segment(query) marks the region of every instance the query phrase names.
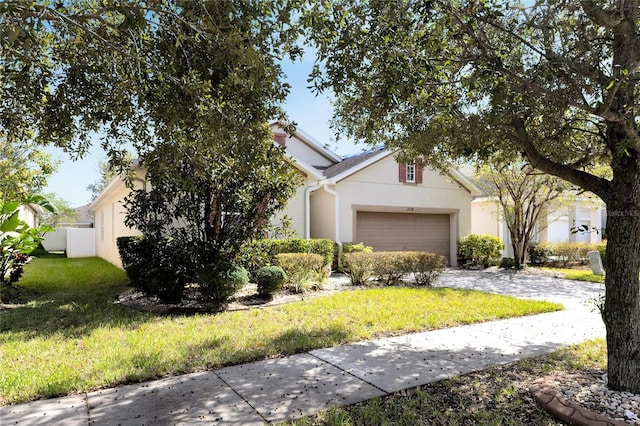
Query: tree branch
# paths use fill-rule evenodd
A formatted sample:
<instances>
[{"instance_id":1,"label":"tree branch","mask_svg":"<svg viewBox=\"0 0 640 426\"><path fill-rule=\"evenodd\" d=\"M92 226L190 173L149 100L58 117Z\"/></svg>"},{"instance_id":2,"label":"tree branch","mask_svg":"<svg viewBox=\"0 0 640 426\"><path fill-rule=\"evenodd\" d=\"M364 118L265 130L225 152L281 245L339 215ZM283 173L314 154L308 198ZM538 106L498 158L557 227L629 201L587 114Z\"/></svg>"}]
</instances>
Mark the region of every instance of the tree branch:
<instances>
[{"instance_id":1,"label":"tree branch","mask_svg":"<svg viewBox=\"0 0 640 426\"><path fill-rule=\"evenodd\" d=\"M531 164L535 167L549 174L559 177L583 188L597 195L606 202L609 194L609 181L579 170L573 169L566 165L552 161L544 156L537 150L526 129L525 123L523 119L517 116L513 115L511 119L511 125L515 132L514 141L522 147Z\"/></svg>"}]
</instances>

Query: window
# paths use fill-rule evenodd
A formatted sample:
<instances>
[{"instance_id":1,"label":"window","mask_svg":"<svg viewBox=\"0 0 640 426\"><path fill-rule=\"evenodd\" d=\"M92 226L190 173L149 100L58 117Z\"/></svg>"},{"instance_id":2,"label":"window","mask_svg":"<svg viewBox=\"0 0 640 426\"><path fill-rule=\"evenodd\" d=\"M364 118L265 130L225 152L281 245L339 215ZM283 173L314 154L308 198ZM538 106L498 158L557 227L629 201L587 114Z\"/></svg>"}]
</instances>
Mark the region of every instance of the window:
<instances>
[{"instance_id":1,"label":"window","mask_svg":"<svg viewBox=\"0 0 640 426\"><path fill-rule=\"evenodd\" d=\"M418 158L413 162L405 163L403 162L399 163L399 182L406 183L417 184L421 184L423 181L423 169L421 160Z\"/></svg>"},{"instance_id":2,"label":"window","mask_svg":"<svg viewBox=\"0 0 640 426\"><path fill-rule=\"evenodd\" d=\"M406 170L405 181L409 183L413 183L416 182L416 170L415 163L407 163L406 166Z\"/></svg>"}]
</instances>

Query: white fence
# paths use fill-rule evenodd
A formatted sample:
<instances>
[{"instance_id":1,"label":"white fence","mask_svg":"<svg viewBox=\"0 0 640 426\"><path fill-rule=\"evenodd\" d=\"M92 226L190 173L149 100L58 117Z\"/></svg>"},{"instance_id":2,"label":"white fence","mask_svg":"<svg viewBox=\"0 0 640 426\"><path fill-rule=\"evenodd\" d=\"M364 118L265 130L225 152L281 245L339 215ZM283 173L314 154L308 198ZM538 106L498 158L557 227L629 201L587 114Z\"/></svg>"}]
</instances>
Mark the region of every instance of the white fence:
<instances>
[{"instance_id":1,"label":"white fence","mask_svg":"<svg viewBox=\"0 0 640 426\"><path fill-rule=\"evenodd\" d=\"M65 228L63 229L58 229L52 232L46 233L42 244L45 250L50 251L66 251L67 258L92 257L96 255L95 242L95 228Z\"/></svg>"}]
</instances>

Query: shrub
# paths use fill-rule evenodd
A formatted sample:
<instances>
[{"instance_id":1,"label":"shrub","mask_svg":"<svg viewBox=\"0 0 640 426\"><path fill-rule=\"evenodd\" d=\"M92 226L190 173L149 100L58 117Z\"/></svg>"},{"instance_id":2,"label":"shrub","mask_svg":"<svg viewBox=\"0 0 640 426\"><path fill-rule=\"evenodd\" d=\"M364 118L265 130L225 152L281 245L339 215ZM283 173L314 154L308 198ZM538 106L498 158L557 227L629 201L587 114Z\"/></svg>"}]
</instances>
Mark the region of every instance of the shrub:
<instances>
[{"instance_id":1,"label":"shrub","mask_svg":"<svg viewBox=\"0 0 640 426\"><path fill-rule=\"evenodd\" d=\"M529 262L534 265L542 265L546 264L549 260L549 256L551 256L553 252L552 247L549 243L544 242L538 243L530 244L527 250L529 257Z\"/></svg>"},{"instance_id":2,"label":"shrub","mask_svg":"<svg viewBox=\"0 0 640 426\"><path fill-rule=\"evenodd\" d=\"M515 268L515 261L513 257L503 257L500 262L499 267L499 268L506 269L510 269Z\"/></svg>"},{"instance_id":3,"label":"shrub","mask_svg":"<svg viewBox=\"0 0 640 426\"><path fill-rule=\"evenodd\" d=\"M347 255L351 253L364 252L370 253L374 250L372 248L364 245L364 243L342 243L342 248L341 267L342 271L346 269L347 259ZM339 269L337 264L338 252L338 246L336 243L335 248L334 258L334 262L333 269Z\"/></svg>"},{"instance_id":4,"label":"shrub","mask_svg":"<svg viewBox=\"0 0 640 426\"><path fill-rule=\"evenodd\" d=\"M374 254L367 251L356 251L343 255L344 261L345 272L349 278L352 285L366 285L368 280L372 277L374 268Z\"/></svg>"},{"instance_id":5,"label":"shrub","mask_svg":"<svg viewBox=\"0 0 640 426\"><path fill-rule=\"evenodd\" d=\"M500 259L504 246L498 237L487 235L470 234L460 239L458 249L459 253L465 260L465 265L470 266L481 266L485 267L489 266L492 261Z\"/></svg>"},{"instance_id":6,"label":"shrub","mask_svg":"<svg viewBox=\"0 0 640 426\"><path fill-rule=\"evenodd\" d=\"M418 285L431 286L443 272L446 266L446 257L434 253L424 252L416 252L413 268L411 268L414 275L415 280Z\"/></svg>"},{"instance_id":7,"label":"shrub","mask_svg":"<svg viewBox=\"0 0 640 426\"><path fill-rule=\"evenodd\" d=\"M280 290L288 278L287 275L283 269L277 266L266 266L259 269L253 274L258 288L258 295L263 298L271 298L273 294Z\"/></svg>"},{"instance_id":8,"label":"shrub","mask_svg":"<svg viewBox=\"0 0 640 426\"><path fill-rule=\"evenodd\" d=\"M373 252L374 258L373 257L374 264L373 273L377 281L379 281L386 285L394 285L400 282L403 276L411 271L411 263L408 258L407 252Z\"/></svg>"},{"instance_id":9,"label":"shrub","mask_svg":"<svg viewBox=\"0 0 640 426\"><path fill-rule=\"evenodd\" d=\"M242 264L246 266L252 273L261 267L270 265L276 263L276 256L281 253L311 253L318 254L322 256L326 265L332 266L334 255L334 243L328 239L311 239L292 238L288 239L264 239L251 241L243 246L239 259Z\"/></svg>"},{"instance_id":10,"label":"shrub","mask_svg":"<svg viewBox=\"0 0 640 426\"><path fill-rule=\"evenodd\" d=\"M154 258L157 251L149 239L141 236L127 236L117 238L116 242L123 268L125 271L131 286L146 293L151 294L148 284L149 283L148 276L149 272L157 267L161 266Z\"/></svg>"},{"instance_id":11,"label":"shrub","mask_svg":"<svg viewBox=\"0 0 640 426\"><path fill-rule=\"evenodd\" d=\"M162 300L169 303L177 303L181 301L184 291L185 284L182 279L181 275L174 269L170 267L159 267L149 271L147 275L147 285L150 294L156 295Z\"/></svg>"},{"instance_id":12,"label":"shrub","mask_svg":"<svg viewBox=\"0 0 640 426\"><path fill-rule=\"evenodd\" d=\"M221 264L210 264L203 267L197 272L197 278L202 298L206 301L216 304L223 304L235 293L248 283L248 273L246 269L240 266L231 264L219 263Z\"/></svg>"},{"instance_id":13,"label":"shrub","mask_svg":"<svg viewBox=\"0 0 640 426\"><path fill-rule=\"evenodd\" d=\"M577 262L584 263L588 261L588 252L593 250L594 247L590 244L586 243L568 242L559 242L552 245L553 254L560 263L565 266L570 262Z\"/></svg>"},{"instance_id":14,"label":"shrub","mask_svg":"<svg viewBox=\"0 0 640 426\"><path fill-rule=\"evenodd\" d=\"M281 253L276 256L276 262L284 271L288 277L285 287L294 292L301 293L309 290L322 288L323 282L328 278L323 257L317 254L309 253Z\"/></svg>"}]
</instances>

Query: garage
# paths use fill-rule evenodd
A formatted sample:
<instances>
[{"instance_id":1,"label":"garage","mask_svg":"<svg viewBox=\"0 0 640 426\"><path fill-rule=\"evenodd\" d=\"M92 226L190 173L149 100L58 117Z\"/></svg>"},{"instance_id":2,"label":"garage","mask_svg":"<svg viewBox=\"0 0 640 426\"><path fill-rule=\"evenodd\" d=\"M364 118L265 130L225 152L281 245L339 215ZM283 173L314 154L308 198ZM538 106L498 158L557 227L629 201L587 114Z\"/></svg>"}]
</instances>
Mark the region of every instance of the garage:
<instances>
[{"instance_id":1,"label":"garage","mask_svg":"<svg viewBox=\"0 0 640 426\"><path fill-rule=\"evenodd\" d=\"M376 251L426 251L440 254L446 257L449 263L451 245L450 214L429 214L357 211L356 216L356 240L372 247Z\"/></svg>"}]
</instances>

